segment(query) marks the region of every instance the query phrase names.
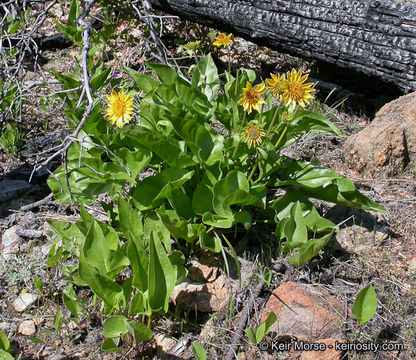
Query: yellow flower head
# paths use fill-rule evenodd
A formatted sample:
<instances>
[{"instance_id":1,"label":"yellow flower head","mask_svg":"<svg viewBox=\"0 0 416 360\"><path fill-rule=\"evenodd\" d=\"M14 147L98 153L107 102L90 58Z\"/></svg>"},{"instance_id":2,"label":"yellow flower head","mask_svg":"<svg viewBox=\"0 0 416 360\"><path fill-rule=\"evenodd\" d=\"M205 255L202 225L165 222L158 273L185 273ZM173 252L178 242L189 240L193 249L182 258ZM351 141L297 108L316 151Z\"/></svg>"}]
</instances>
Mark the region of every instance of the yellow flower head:
<instances>
[{"instance_id":1,"label":"yellow flower head","mask_svg":"<svg viewBox=\"0 0 416 360\"><path fill-rule=\"evenodd\" d=\"M297 104L301 107L304 108L314 96L311 93L315 91L313 87L315 83L304 83L308 77L308 75L303 75L301 70L297 71L293 68L292 71L286 74L286 78L283 82L280 88L281 92L281 99L285 102L287 106L291 106L295 107Z\"/></svg>"},{"instance_id":2,"label":"yellow flower head","mask_svg":"<svg viewBox=\"0 0 416 360\"><path fill-rule=\"evenodd\" d=\"M254 125L249 125L245 128L247 129L242 133L245 140L249 147L254 146L254 147L262 143L262 141L261 137L266 135L265 134L259 127L258 127Z\"/></svg>"},{"instance_id":3,"label":"yellow flower head","mask_svg":"<svg viewBox=\"0 0 416 360\"><path fill-rule=\"evenodd\" d=\"M277 76L273 74L269 74L271 75L271 79L267 77L266 82L268 83L267 90L269 90L272 94L274 96L278 98L280 98L281 92L282 94L281 87L285 79L285 75L281 76L283 75L278 74Z\"/></svg>"},{"instance_id":4,"label":"yellow flower head","mask_svg":"<svg viewBox=\"0 0 416 360\"><path fill-rule=\"evenodd\" d=\"M224 33L219 32L214 41L213 44L215 46L222 47L220 46L227 47L232 43L232 34L229 34L227 35Z\"/></svg>"},{"instance_id":5,"label":"yellow flower head","mask_svg":"<svg viewBox=\"0 0 416 360\"><path fill-rule=\"evenodd\" d=\"M237 104L243 105L245 112L246 110L249 115L252 111L252 109L259 111L259 105L263 104L266 102L259 96L265 93L266 89L264 83L259 84L254 89L249 82L246 82L246 86L247 87L243 88L244 94L242 98L241 97Z\"/></svg>"},{"instance_id":6,"label":"yellow flower head","mask_svg":"<svg viewBox=\"0 0 416 360\"><path fill-rule=\"evenodd\" d=\"M117 94L113 89L111 95L107 95L108 103L106 111L106 116L110 121L111 125L115 125L119 128L130 122L131 116L133 112L133 108L132 106L133 102L133 98L129 94L125 94L123 90L122 90Z\"/></svg>"}]
</instances>

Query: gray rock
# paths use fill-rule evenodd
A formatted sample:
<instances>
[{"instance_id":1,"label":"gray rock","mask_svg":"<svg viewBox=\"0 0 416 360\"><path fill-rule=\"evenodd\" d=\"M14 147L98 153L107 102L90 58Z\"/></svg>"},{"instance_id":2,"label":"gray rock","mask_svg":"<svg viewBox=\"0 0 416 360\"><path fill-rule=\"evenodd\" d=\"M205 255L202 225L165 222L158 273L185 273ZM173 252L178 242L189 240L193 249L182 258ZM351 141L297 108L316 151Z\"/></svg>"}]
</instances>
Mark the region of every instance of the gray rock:
<instances>
[{"instance_id":1,"label":"gray rock","mask_svg":"<svg viewBox=\"0 0 416 360\"><path fill-rule=\"evenodd\" d=\"M2 247L1 253L3 256L6 255L16 252L17 250L18 245L22 243L24 241L23 240L16 232L19 226L15 225L5 231L1 239L1 243Z\"/></svg>"}]
</instances>

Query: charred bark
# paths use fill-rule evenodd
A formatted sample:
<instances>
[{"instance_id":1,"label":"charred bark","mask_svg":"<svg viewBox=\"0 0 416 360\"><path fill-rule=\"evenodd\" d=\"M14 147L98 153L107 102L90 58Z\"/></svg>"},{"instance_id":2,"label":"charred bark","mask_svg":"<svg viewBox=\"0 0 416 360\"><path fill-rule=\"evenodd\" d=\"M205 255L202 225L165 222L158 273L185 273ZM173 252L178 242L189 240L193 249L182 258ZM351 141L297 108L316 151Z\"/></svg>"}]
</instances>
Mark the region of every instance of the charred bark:
<instances>
[{"instance_id":1,"label":"charred bark","mask_svg":"<svg viewBox=\"0 0 416 360\"><path fill-rule=\"evenodd\" d=\"M253 42L283 52L336 65L343 68L352 69L370 76L375 76L389 83L393 83L404 92L416 91L416 4L391 0L177 0L149 0L153 7L189 20L235 34Z\"/></svg>"}]
</instances>

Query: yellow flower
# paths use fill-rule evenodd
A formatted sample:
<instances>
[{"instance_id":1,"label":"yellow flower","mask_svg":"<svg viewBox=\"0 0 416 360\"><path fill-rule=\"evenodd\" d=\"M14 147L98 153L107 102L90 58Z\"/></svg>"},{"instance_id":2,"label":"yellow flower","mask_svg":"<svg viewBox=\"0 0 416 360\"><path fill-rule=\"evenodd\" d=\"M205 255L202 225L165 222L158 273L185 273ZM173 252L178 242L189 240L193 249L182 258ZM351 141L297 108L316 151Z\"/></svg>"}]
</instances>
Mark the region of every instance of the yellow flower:
<instances>
[{"instance_id":1,"label":"yellow flower","mask_svg":"<svg viewBox=\"0 0 416 360\"><path fill-rule=\"evenodd\" d=\"M219 47L223 46L224 47L228 47L232 42L232 34L227 35L224 33L219 32L215 39L214 43L212 44Z\"/></svg>"},{"instance_id":2,"label":"yellow flower","mask_svg":"<svg viewBox=\"0 0 416 360\"><path fill-rule=\"evenodd\" d=\"M259 105L266 102L259 96L265 93L266 89L264 83L257 85L254 89L249 82L246 82L246 86L247 87L243 88L244 94L242 98L241 97L237 104L243 105L245 112L246 110L249 115L252 111L252 109L259 111Z\"/></svg>"},{"instance_id":3,"label":"yellow flower","mask_svg":"<svg viewBox=\"0 0 416 360\"><path fill-rule=\"evenodd\" d=\"M282 94L281 87L282 86L284 79L285 81L285 76L283 75L282 77L279 73L277 76L273 74L269 74L271 75L271 79L269 78L265 79L268 84L267 90L269 90L272 94L274 96L278 98L280 98L281 92Z\"/></svg>"},{"instance_id":4,"label":"yellow flower","mask_svg":"<svg viewBox=\"0 0 416 360\"><path fill-rule=\"evenodd\" d=\"M130 122L131 116L133 112L133 108L132 106L133 102L133 98L129 94L125 94L123 90L122 90L117 94L113 89L111 95L107 95L108 103L106 111L106 116L110 121L111 125L115 125L119 128Z\"/></svg>"},{"instance_id":5,"label":"yellow flower","mask_svg":"<svg viewBox=\"0 0 416 360\"><path fill-rule=\"evenodd\" d=\"M291 106L295 107L298 103L303 109L309 102L311 98L312 100L314 97L311 93L315 91L313 87L315 83L304 83L308 77L308 75L302 75L302 71L300 69L298 72L293 68L292 71L287 73L286 78L283 82L280 88L281 92L281 99L285 102L287 106Z\"/></svg>"},{"instance_id":6,"label":"yellow flower","mask_svg":"<svg viewBox=\"0 0 416 360\"><path fill-rule=\"evenodd\" d=\"M242 133L245 140L249 147L254 146L254 147L262 143L262 141L261 137L266 135L265 134L259 127L258 127L254 125L249 125L245 128L247 129Z\"/></svg>"}]
</instances>

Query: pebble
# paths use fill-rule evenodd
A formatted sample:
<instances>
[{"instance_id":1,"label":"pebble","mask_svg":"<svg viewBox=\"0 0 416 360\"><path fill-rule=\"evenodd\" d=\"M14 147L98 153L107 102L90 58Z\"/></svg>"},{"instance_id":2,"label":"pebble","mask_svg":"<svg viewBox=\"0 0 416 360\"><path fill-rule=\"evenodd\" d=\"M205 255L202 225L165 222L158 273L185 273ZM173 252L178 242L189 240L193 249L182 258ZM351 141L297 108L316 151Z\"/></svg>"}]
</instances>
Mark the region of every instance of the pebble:
<instances>
[{"instance_id":1,"label":"pebble","mask_svg":"<svg viewBox=\"0 0 416 360\"><path fill-rule=\"evenodd\" d=\"M30 293L24 293L20 295L14 300L14 301L12 305L17 312L22 312L26 310L33 302L35 302L38 297L37 295L34 295Z\"/></svg>"},{"instance_id":2,"label":"pebble","mask_svg":"<svg viewBox=\"0 0 416 360\"><path fill-rule=\"evenodd\" d=\"M35 334L36 330L36 328L34 322L31 320L26 320L21 323L18 328L18 333L23 335L26 336L31 336Z\"/></svg>"}]
</instances>

